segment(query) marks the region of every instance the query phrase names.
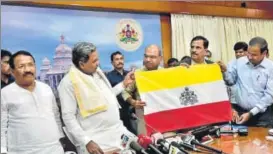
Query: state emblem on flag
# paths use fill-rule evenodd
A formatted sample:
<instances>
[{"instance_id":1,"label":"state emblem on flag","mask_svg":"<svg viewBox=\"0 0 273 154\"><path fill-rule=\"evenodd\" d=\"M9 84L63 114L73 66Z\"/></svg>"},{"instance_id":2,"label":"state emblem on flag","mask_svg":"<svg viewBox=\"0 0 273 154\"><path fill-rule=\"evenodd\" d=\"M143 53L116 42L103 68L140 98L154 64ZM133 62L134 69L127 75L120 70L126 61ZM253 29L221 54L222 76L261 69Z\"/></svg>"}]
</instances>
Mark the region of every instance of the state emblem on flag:
<instances>
[{"instance_id":1,"label":"state emblem on flag","mask_svg":"<svg viewBox=\"0 0 273 154\"><path fill-rule=\"evenodd\" d=\"M185 87L179 98L181 105L187 106L189 105L193 105L197 103L198 103L198 98L194 91L191 90L187 87Z\"/></svg>"},{"instance_id":2,"label":"state emblem on flag","mask_svg":"<svg viewBox=\"0 0 273 154\"><path fill-rule=\"evenodd\" d=\"M117 25L116 28L116 42L119 46L121 48L125 50L126 51L134 51L138 49L141 45L143 40L143 34L142 29L139 23L136 21L132 19L121 19Z\"/></svg>"}]
</instances>

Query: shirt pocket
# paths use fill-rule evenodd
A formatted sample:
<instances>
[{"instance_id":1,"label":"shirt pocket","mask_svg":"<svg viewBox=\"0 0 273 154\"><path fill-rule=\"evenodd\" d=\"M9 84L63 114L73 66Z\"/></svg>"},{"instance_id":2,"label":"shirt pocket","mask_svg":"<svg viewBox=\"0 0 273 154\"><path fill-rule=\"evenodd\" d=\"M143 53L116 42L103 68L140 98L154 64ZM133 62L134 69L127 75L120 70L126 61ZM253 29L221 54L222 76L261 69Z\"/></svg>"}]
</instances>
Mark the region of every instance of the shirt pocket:
<instances>
[{"instance_id":1,"label":"shirt pocket","mask_svg":"<svg viewBox=\"0 0 273 154\"><path fill-rule=\"evenodd\" d=\"M260 73L262 72L255 74L253 76L253 81L255 86L252 88L256 89L254 90L257 91L261 92L265 90L267 83L268 79L268 75L265 73Z\"/></svg>"}]
</instances>

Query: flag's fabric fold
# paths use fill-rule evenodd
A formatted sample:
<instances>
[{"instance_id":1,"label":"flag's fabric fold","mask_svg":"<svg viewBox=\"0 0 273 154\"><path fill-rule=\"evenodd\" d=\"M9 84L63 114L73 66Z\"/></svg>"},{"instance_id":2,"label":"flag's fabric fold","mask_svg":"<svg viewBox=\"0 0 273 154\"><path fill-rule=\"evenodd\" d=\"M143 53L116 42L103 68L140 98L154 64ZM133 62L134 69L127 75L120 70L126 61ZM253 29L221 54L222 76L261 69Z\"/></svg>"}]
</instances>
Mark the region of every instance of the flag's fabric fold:
<instances>
[{"instance_id":1,"label":"flag's fabric fold","mask_svg":"<svg viewBox=\"0 0 273 154\"><path fill-rule=\"evenodd\" d=\"M154 71L138 72L135 73L138 90L142 100L146 102L147 104L144 109L144 116L146 123L159 131L163 132L200 126L210 124L230 121L232 117L231 108L227 92L227 89L223 80L221 71L217 64L212 64L210 65L194 65L189 68L182 67L178 67ZM152 130L147 127L148 135Z\"/></svg>"}]
</instances>

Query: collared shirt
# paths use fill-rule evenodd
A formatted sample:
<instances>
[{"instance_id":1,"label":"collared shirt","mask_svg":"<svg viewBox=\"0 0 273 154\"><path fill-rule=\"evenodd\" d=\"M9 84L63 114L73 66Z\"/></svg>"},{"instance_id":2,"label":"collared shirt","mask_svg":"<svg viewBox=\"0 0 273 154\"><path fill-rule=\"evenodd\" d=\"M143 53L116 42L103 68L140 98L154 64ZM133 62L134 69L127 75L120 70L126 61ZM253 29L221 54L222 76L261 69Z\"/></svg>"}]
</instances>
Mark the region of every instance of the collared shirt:
<instances>
[{"instance_id":1,"label":"collared shirt","mask_svg":"<svg viewBox=\"0 0 273 154\"><path fill-rule=\"evenodd\" d=\"M112 86L113 87L117 85L119 83L123 81L125 76L127 75L129 71L123 70L123 74L122 74L118 71L114 69L115 70L113 70L106 75L108 79Z\"/></svg>"},{"instance_id":2,"label":"collared shirt","mask_svg":"<svg viewBox=\"0 0 273 154\"><path fill-rule=\"evenodd\" d=\"M107 73L106 77L107 77L109 81L113 88L115 86L124 80L125 76L127 75L129 71L123 70L123 74L122 74L116 70L115 69L111 71L112 72ZM123 109L128 109L130 106L131 105L123 100L125 99L123 99L121 94L120 93L117 97L119 103Z\"/></svg>"},{"instance_id":3,"label":"collared shirt","mask_svg":"<svg viewBox=\"0 0 273 154\"><path fill-rule=\"evenodd\" d=\"M204 63L196 63L192 58L191 63L191 65L202 64L207 64L205 58L203 62Z\"/></svg>"},{"instance_id":4,"label":"collared shirt","mask_svg":"<svg viewBox=\"0 0 273 154\"><path fill-rule=\"evenodd\" d=\"M1 90L1 151L3 154L6 150L9 153L32 154L64 153L63 149L59 141L60 138L64 136L62 132L62 129L59 111L53 92L49 86L39 81L34 81L36 82L35 87L33 92L31 92L18 86L15 82L7 86Z\"/></svg>"},{"instance_id":5,"label":"collared shirt","mask_svg":"<svg viewBox=\"0 0 273 154\"><path fill-rule=\"evenodd\" d=\"M251 63L249 61L247 57L242 57L239 59L237 59L236 63L224 73L224 78L227 83L231 85L235 84L236 89L236 93L235 98L238 105L244 109L249 110L255 115L260 112L264 112L267 108L269 106L273 103L273 67L272 63L269 59L265 58L263 60L259 65L255 66Z\"/></svg>"},{"instance_id":6,"label":"collared shirt","mask_svg":"<svg viewBox=\"0 0 273 154\"><path fill-rule=\"evenodd\" d=\"M7 83L2 80L1 81L1 89L10 84L13 82L14 82L14 78L11 76L8 78L8 82Z\"/></svg>"},{"instance_id":7,"label":"collared shirt","mask_svg":"<svg viewBox=\"0 0 273 154\"><path fill-rule=\"evenodd\" d=\"M101 76L97 73L94 73L93 76L89 76L95 81L96 86L100 87L101 93L103 93L104 98L109 108L105 111L83 118L80 114L78 106L74 93L74 88L70 79L68 75L63 78L58 88L58 90L61 102L62 114L63 119L69 134L73 138L70 138L75 145L84 149L85 149L86 144L92 140L98 144L104 151L111 148L120 148L121 138L122 133L130 132L124 127L119 115L119 108L116 96L118 94L124 89L122 83L117 85L113 89L107 81L103 80Z\"/></svg>"}]
</instances>

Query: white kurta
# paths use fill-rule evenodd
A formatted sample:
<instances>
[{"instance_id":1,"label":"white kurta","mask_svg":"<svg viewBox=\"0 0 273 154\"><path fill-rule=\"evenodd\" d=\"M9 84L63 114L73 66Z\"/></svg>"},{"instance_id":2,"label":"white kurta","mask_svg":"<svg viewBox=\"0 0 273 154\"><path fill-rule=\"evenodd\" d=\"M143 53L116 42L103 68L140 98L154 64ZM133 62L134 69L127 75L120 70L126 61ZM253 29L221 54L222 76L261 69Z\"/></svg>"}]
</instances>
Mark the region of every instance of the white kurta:
<instances>
[{"instance_id":1,"label":"white kurta","mask_svg":"<svg viewBox=\"0 0 273 154\"><path fill-rule=\"evenodd\" d=\"M78 154L87 153L85 146L88 142L92 140L95 142L105 151L112 148L119 148L121 141L121 135L124 133L130 133L123 125L119 115L119 105L116 96L118 94L124 89L122 84L118 84L115 88L112 88L104 74L99 75L95 72L94 76L90 76L90 79L103 95L106 102L109 108L105 111L83 118L80 114L76 99L74 93L74 89L68 74L65 76L61 82L58 89L61 101L62 115L64 122L69 133L73 139L72 139L78 150Z\"/></svg>"},{"instance_id":2,"label":"white kurta","mask_svg":"<svg viewBox=\"0 0 273 154\"><path fill-rule=\"evenodd\" d=\"M33 92L31 92L18 86L15 82L9 85L1 90L1 153L5 153L7 151L8 154L62 154L64 153L63 149L59 140L63 136L59 111L56 102L54 94L49 86L39 81L35 81L36 83L35 88Z\"/></svg>"}]
</instances>

